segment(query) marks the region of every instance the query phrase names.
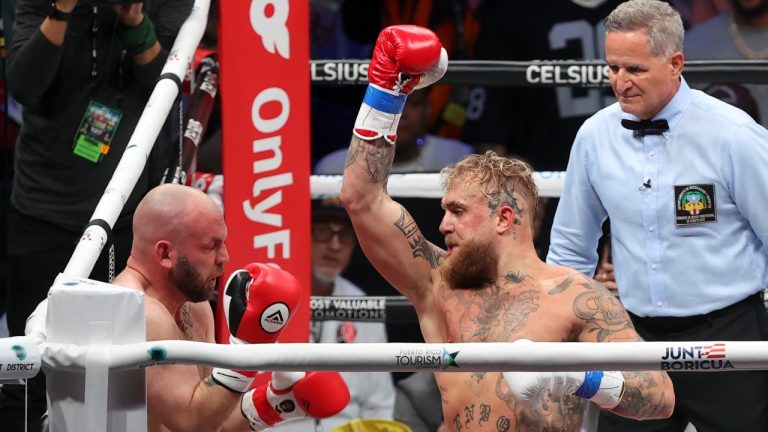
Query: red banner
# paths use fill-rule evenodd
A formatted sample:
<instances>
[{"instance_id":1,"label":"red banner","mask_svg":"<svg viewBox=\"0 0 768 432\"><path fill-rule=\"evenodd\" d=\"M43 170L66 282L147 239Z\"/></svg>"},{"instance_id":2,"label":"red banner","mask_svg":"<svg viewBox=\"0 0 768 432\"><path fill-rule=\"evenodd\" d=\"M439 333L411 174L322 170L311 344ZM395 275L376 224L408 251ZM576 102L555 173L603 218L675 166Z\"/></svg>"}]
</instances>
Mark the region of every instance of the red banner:
<instances>
[{"instance_id":1,"label":"red banner","mask_svg":"<svg viewBox=\"0 0 768 432\"><path fill-rule=\"evenodd\" d=\"M305 295L279 340L294 342L307 342L309 325L310 261L310 208L309 185L310 166L309 41L309 3L304 1L290 2L286 0L219 1L220 15L219 36L222 113L224 191L223 199L229 234L226 242L231 258L225 276L251 262L273 263L296 276L305 289ZM228 333L221 313L217 310L217 341L228 341Z\"/></svg>"}]
</instances>

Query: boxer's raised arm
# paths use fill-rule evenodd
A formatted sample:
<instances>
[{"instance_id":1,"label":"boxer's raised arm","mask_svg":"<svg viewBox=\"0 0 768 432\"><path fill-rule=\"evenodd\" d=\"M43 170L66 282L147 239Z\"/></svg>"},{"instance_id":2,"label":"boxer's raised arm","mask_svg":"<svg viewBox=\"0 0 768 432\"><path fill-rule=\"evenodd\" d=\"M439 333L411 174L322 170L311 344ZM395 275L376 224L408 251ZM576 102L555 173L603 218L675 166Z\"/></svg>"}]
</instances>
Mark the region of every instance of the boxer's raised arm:
<instances>
[{"instance_id":1,"label":"boxer's raised arm","mask_svg":"<svg viewBox=\"0 0 768 432\"><path fill-rule=\"evenodd\" d=\"M388 281L411 300L418 309L423 293L428 292L440 252L425 239L412 217L401 205L390 198L385 190L394 154L398 122L408 95L415 89L424 87L438 80L444 74L447 67L447 56L436 35L426 28L408 25L386 27L380 34L374 49L368 72L369 85L356 122L348 154L340 197L350 216L362 248L369 260Z\"/></svg>"}]
</instances>

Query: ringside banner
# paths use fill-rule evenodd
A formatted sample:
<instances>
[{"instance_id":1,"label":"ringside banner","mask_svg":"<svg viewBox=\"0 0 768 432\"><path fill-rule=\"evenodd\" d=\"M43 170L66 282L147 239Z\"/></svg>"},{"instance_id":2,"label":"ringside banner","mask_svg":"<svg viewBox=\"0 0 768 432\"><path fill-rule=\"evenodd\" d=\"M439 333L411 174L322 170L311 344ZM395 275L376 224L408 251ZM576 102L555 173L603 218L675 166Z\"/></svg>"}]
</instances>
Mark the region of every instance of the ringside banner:
<instances>
[{"instance_id":1,"label":"ringside banner","mask_svg":"<svg viewBox=\"0 0 768 432\"><path fill-rule=\"evenodd\" d=\"M229 234L226 243L231 257L221 281L225 281L231 272L251 262L271 263L290 272L298 278L305 290L304 297L279 340L294 342L308 341L310 274L310 209L309 186L310 163L309 72L309 2L290 2L286 0L219 1L220 24L219 33L223 144L223 170L227 180L222 194ZM225 344L229 337L222 312L217 310L217 340Z\"/></svg>"}]
</instances>

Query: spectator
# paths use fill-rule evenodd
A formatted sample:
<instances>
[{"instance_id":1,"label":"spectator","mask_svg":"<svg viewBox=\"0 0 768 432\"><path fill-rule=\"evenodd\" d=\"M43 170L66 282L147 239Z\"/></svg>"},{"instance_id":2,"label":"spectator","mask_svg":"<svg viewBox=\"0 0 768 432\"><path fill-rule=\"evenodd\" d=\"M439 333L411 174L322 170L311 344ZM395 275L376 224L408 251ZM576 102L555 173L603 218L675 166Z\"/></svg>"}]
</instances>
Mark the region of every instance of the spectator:
<instances>
[{"instance_id":1,"label":"spectator","mask_svg":"<svg viewBox=\"0 0 768 432\"><path fill-rule=\"evenodd\" d=\"M649 341L768 340L768 315L761 298L768 281L767 224L762 205L768 198L763 179L768 160L768 132L742 111L689 87L681 74L684 67L683 42L684 30L679 14L666 3L655 0L631 0L618 6L606 19L605 49L610 81L618 101L587 120L576 136L552 232L548 262L575 268L585 274L593 274L597 263L597 244L605 218L611 219L611 253L619 295L640 336ZM669 373L676 392L676 408L670 419L640 423L604 414L600 418L600 431L682 431L689 421L700 431L768 431L768 372L695 373L686 371Z\"/></svg>"},{"instance_id":2,"label":"spectator","mask_svg":"<svg viewBox=\"0 0 768 432\"><path fill-rule=\"evenodd\" d=\"M729 8L729 0L665 0L669 3L676 9L681 16L684 26L686 30L694 26L705 22L715 15Z\"/></svg>"},{"instance_id":3,"label":"spectator","mask_svg":"<svg viewBox=\"0 0 768 432\"><path fill-rule=\"evenodd\" d=\"M0 7L0 337L8 337L6 319L7 269L8 265L7 258L7 217L10 204L10 192L12 173L13 146L17 136L19 127L18 122L19 118L12 116L15 104L10 94L6 93L5 71L7 51L7 45L12 38L11 33L15 4L15 0L5 0Z\"/></svg>"},{"instance_id":4,"label":"spectator","mask_svg":"<svg viewBox=\"0 0 768 432\"><path fill-rule=\"evenodd\" d=\"M496 88L479 86L472 89L467 114L467 122L464 129L464 141L474 145L476 152L481 153L491 148L501 155L513 155L529 162L536 170L561 171L565 169L571 144L578 129L586 118L613 101L608 89L597 87L504 87ZM599 59L602 55L601 39L603 31L602 18L623 0L563 0L556 2L537 1L528 3L530 10L522 14L518 2L502 0L485 0L480 18L481 25L475 52L475 59L513 61L581 59Z\"/></svg>"},{"instance_id":5,"label":"spectator","mask_svg":"<svg viewBox=\"0 0 768 432\"><path fill-rule=\"evenodd\" d=\"M768 60L768 0L729 0L732 7L730 11L723 12L706 22L692 28L685 34L685 47L686 59L694 60ZM719 84L708 90L707 92L738 107L747 112L759 123L768 128L768 84Z\"/></svg>"},{"instance_id":6,"label":"spectator","mask_svg":"<svg viewBox=\"0 0 768 432\"><path fill-rule=\"evenodd\" d=\"M350 220L337 198L313 199L312 206L312 296L361 296L367 293L340 275L348 266L355 244L355 235ZM349 388L351 399L346 408L337 415L323 420L307 419L295 422L271 430L282 432L319 430L315 428L317 421L325 432L355 419L393 419L395 392L390 374L386 372L342 372L341 374ZM310 336L313 343L387 343L387 335L384 323L376 323L341 321L320 321L311 323Z\"/></svg>"},{"instance_id":7,"label":"spectator","mask_svg":"<svg viewBox=\"0 0 768 432\"><path fill-rule=\"evenodd\" d=\"M459 141L440 137L427 133L431 108L427 89L416 92L409 98L401 117L397 133L398 139L392 169L393 173L424 172L437 172L443 167L458 160L465 155L471 153L471 147ZM341 174L344 169L347 152L346 148L331 153L319 161L315 167L315 174Z\"/></svg>"},{"instance_id":8,"label":"spectator","mask_svg":"<svg viewBox=\"0 0 768 432\"><path fill-rule=\"evenodd\" d=\"M107 6L98 3L72 0L17 0L14 35L9 51L7 75L8 88L23 107L23 124L15 149L15 160L9 217L8 327L11 336L23 335L26 318L46 294L57 273L63 270L119 161L163 65L179 28L191 10L192 0L174 1L168 0ZM177 118L166 123L132 194L126 198L124 208L114 227L115 262L122 266L126 261L131 243L130 218L138 202L150 187L159 181L170 153L170 144L179 128ZM0 423L5 431L21 431L24 426L24 386L4 385L0 399ZM38 376L29 385L29 417L34 425L45 409L44 377ZM95 279L108 279L107 259L102 256L91 275ZM95 125L81 134L80 126L90 122Z\"/></svg>"},{"instance_id":9,"label":"spectator","mask_svg":"<svg viewBox=\"0 0 768 432\"><path fill-rule=\"evenodd\" d=\"M707 21L716 15L724 12L728 10L730 6L730 0L688 0L691 4L690 10L691 12L689 23L692 28Z\"/></svg>"},{"instance_id":10,"label":"spectator","mask_svg":"<svg viewBox=\"0 0 768 432\"><path fill-rule=\"evenodd\" d=\"M311 159L312 165L327 154L341 147L348 137L348 130L354 122L356 103L360 97L362 89L358 86L320 85L312 85L311 98ZM354 59L367 58L370 48L370 43L360 43L349 38L343 28L343 19L340 11L342 0L309 0L310 57L314 60L331 59Z\"/></svg>"}]
</instances>

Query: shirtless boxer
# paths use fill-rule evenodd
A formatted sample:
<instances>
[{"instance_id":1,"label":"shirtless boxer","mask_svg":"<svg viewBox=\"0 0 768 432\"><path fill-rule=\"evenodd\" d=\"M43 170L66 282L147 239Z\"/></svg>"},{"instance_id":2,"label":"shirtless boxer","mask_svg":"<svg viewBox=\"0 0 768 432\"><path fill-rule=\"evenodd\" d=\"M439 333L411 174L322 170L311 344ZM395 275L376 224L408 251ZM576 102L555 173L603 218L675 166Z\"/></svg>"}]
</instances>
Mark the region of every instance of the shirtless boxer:
<instances>
[{"instance_id":1,"label":"shirtless boxer","mask_svg":"<svg viewBox=\"0 0 768 432\"><path fill-rule=\"evenodd\" d=\"M222 213L211 199L197 189L169 184L157 187L149 192L137 207L133 220L134 240L126 269L114 280L114 284L137 289L145 293L147 340L185 340L214 343L214 321L209 299L229 257L225 244L227 232ZM308 416L322 418L334 415L345 407L349 399L347 387L337 372L274 372L270 383L249 390L255 372L239 371L180 364L147 367L148 431L234 431L263 430L286 420ZM273 343L290 316L283 314L283 323L273 322L272 327L260 325L262 311L278 303L284 303L283 312L291 313L297 305L301 288L295 278L285 271L264 264L249 264L246 269L233 272L225 288L229 301L225 303L232 343Z\"/></svg>"},{"instance_id":2,"label":"shirtless boxer","mask_svg":"<svg viewBox=\"0 0 768 432\"><path fill-rule=\"evenodd\" d=\"M369 85L358 116L349 149L340 198L348 210L362 248L377 270L415 306L424 338L429 343L478 342L510 342L523 339L551 342L581 341L588 342L641 341L621 304L602 285L572 269L545 264L537 257L531 237L538 195L530 167L521 161L499 157L494 152L469 157L443 170L444 195L440 205L446 210L439 229L444 234L447 252L426 241L408 211L386 194L386 185L394 152L398 118L409 92L437 81L445 72L448 60L436 36L428 29L412 26L392 26L381 31L368 70ZM441 391L445 423L454 431L579 430L586 398L619 415L638 419L667 418L674 408L674 394L671 382L664 372L595 371L558 373L446 373L435 373Z\"/></svg>"}]
</instances>

